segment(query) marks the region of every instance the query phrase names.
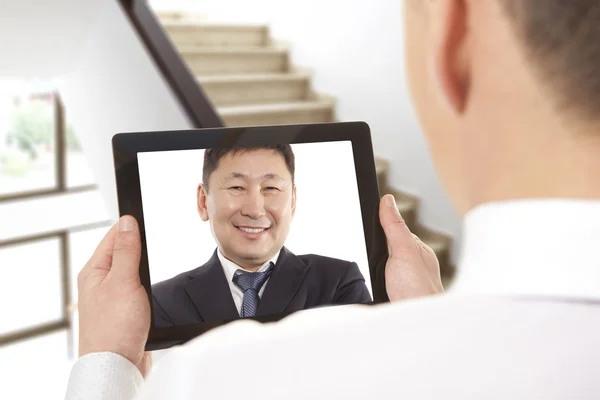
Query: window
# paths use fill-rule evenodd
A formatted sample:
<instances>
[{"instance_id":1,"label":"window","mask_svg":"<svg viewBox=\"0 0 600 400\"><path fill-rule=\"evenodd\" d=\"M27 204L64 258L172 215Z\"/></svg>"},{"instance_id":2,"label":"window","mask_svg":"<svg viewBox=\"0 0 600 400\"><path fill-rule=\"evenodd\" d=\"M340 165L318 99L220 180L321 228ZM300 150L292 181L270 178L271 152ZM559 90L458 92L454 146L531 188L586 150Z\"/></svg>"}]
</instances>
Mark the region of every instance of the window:
<instances>
[{"instance_id":1,"label":"window","mask_svg":"<svg viewBox=\"0 0 600 400\"><path fill-rule=\"evenodd\" d=\"M109 224L109 217L85 157L78 137L73 127L68 124L68 116L52 81L0 80L0 301L4 304L3 313L7 316L0 325L0 345L19 342L28 339L44 337L53 332L71 332L69 310L76 299L76 281L77 275L106 231Z\"/></svg>"},{"instance_id":2,"label":"window","mask_svg":"<svg viewBox=\"0 0 600 400\"><path fill-rule=\"evenodd\" d=\"M3 306L2 319L0 319L0 335L11 334L40 326L44 324L55 323L62 321L64 317L61 268L60 269L61 253L61 245L58 237L44 240L37 240L27 243L4 247L0 249L0 266L2 277L0 281L0 302Z\"/></svg>"},{"instance_id":3,"label":"window","mask_svg":"<svg viewBox=\"0 0 600 400\"><path fill-rule=\"evenodd\" d=\"M21 81L0 81L0 196L40 190L54 189L57 185L56 116L57 103L53 93L42 87L33 86Z\"/></svg>"}]
</instances>

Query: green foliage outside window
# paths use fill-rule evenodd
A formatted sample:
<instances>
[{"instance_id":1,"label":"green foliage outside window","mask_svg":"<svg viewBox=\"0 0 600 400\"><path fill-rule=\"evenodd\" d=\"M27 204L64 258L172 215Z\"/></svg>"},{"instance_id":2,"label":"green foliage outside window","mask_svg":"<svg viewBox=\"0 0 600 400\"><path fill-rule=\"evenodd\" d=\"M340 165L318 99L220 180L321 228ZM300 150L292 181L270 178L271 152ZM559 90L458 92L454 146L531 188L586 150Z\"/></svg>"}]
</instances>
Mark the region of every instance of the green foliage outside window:
<instances>
[{"instance_id":1,"label":"green foliage outside window","mask_svg":"<svg viewBox=\"0 0 600 400\"><path fill-rule=\"evenodd\" d=\"M32 100L14 109L10 117L9 129L5 137L5 151L0 156L0 171L13 176L25 176L43 153L55 153L56 135L55 109L54 104L46 100ZM79 151L81 146L72 128L69 124L65 131L66 151Z\"/></svg>"},{"instance_id":2,"label":"green foliage outside window","mask_svg":"<svg viewBox=\"0 0 600 400\"><path fill-rule=\"evenodd\" d=\"M54 107L45 101L39 100L35 100L19 108L12 114L10 130L7 136L7 141L16 144L21 151L28 153L32 160L37 159L40 148L54 148L56 130L54 114ZM71 126L67 126L66 133L66 144L68 150L80 150L80 145Z\"/></svg>"}]
</instances>

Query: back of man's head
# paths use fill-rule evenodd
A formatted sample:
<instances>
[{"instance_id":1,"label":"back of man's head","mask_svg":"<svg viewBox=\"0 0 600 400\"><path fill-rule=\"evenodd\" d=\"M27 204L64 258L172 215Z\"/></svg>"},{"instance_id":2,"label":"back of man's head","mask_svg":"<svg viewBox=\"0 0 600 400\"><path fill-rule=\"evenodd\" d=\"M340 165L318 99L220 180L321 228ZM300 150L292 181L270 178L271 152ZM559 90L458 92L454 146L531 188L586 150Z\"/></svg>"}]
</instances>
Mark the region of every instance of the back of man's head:
<instances>
[{"instance_id":1,"label":"back of man's head","mask_svg":"<svg viewBox=\"0 0 600 400\"><path fill-rule=\"evenodd\" d=\"M532 65L545 85L552 90L560 109L573 111L597 119L600 115L600 1L596 0L499 0L522 42L525 51Z\"/></svg>"},{"instance_id":2,"label":"back of man's head","mask_svg":"<svg viewBox=\"0 0 600 400\"><path fill-rule=\"evenodd\" d=\"M600 0L406 0L405 36L407 73L413 101L435 164L444 186L461 215L483 203L530 198L600 198L600 188L591 183L600 167Z\"/></svg>"}]
</instances>

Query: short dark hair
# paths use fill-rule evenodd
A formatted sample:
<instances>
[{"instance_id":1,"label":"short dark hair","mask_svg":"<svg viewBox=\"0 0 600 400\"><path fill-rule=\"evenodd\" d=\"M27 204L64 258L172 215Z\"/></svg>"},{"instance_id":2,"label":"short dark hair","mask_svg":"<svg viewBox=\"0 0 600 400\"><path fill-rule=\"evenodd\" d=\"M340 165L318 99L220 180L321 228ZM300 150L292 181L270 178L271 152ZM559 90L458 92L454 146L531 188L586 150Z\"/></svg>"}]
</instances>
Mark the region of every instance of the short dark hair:
<instances>
[{"instance_id":1,"label":"short dark hair","mask_svg":"<svg viewBox=\"0 0 600 400\"><path fill-rule=\"evenodd\" d=\"M600 117L600 1L596 0L499 0L515 29L538 76L545 82L560 106L596 119Z\"/></svg>"},{"instance_id":2,"label":"short dark hair","mask_svg":"<svg viewBox=\"0 0 600 400\"><path fill-rule=\"evenodd\" d=\"M228 154L232 154L233 155L263 149L272 150L281 154L292 177L292 183L294 183L295 167L295 156L290 145L288 144L281 145L272 145L257 147L218 148L207 149L204 154L203 171L203 183L208 192L208 184L210 176L217 168L221 159Z\"/></svg>"}]
</instances>

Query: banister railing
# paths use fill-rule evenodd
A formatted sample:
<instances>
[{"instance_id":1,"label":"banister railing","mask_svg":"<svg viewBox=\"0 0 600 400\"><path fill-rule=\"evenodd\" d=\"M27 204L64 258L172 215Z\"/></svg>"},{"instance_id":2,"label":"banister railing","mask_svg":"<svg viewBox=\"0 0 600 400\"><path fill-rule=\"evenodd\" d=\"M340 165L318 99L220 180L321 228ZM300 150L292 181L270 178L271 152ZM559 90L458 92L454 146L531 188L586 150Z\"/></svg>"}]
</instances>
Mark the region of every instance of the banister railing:
<instances>
[{"instance_id":1,"label":"banister railing","mask_svg":"<svg viewBox=\"0 0 600 400\"><path fill-rule=\"evenodd\" d=\"M139 35L156 65L175 95L191 124L195 128L206 128L223 127L224 123L216 111L213 105L206 95L174 45L150 6L146 0L118 0L132 25Z\"/></svg>"}]
</instances>

